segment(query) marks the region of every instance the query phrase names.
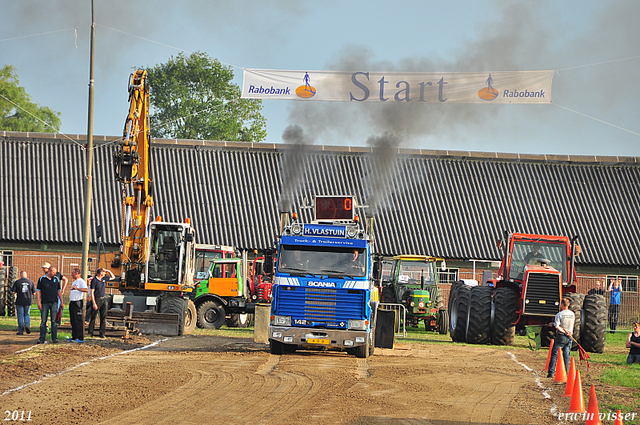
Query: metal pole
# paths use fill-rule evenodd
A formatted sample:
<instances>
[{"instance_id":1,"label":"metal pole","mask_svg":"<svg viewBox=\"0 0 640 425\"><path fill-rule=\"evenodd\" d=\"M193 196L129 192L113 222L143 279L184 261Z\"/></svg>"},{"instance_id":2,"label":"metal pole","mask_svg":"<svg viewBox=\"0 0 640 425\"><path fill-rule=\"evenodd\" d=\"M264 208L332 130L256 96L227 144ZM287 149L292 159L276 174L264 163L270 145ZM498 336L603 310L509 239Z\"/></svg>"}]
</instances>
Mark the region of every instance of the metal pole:
<instances>
[{"instance_id":1,"label":"metal pole","mask_svg":"<svg viewBox=\"0 0 640 425\"><path fill-rule=\"evenodd\" d=\"M91 27L90 58L90 71L89 86L88 109L87 146L87 158L85 188L83 230L83 240L82 263L81 276L88 281L88 263L90 242L91 220L92 185L93 179L92 175L93 155L93 123L94 101L94 58L95 36L94 1L91 0L91 18L92 22Z\"/></svg>"}]
</instances>

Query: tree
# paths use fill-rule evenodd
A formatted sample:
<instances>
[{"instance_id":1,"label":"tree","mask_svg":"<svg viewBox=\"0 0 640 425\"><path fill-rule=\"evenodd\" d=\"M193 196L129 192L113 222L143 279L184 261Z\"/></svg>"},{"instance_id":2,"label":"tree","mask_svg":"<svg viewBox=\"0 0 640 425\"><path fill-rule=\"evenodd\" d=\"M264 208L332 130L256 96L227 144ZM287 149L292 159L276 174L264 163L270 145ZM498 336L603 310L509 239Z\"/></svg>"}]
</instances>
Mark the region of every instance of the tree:
<instances>
[{"instance_id":1,"label":"tree","mask_svg":"<svg viewBox=\"0 0 640 425\"><path fill-rule=\"evenodd\" d=\"M218 60L210 58L207 54L198 52L187 56L182 52L176 57L171 57L168 62L147 69L150 91L150 121L152 137L257 142L266 139L266 120L261 114L262 100L240 99L241 89L232 82L233 74L231 67L223 66Z\"/></svg>"},{"instance_id":2,"label":"tree","mask_svg":"<svg viewBox=\"0 0 640 425\"><path fill-rule=\"evenodd\" d=\"M33 102L31 97L24 88L19 85L19 81L16 70L12 65L5 65L0 71L0 130L9 131L32 132L42 132L46 133L59 132L61 126L60 113Z\"/></svg>"}]
</instances>

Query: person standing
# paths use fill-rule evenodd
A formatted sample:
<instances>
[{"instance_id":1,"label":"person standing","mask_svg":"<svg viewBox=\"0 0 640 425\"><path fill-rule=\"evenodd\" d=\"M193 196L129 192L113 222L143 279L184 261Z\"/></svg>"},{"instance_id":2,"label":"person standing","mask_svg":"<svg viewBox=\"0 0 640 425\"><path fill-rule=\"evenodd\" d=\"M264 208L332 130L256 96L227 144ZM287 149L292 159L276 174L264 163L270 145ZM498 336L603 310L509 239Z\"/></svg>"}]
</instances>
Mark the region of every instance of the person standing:
<instances>
[{"instance_id":1,"label":"person standing","mask_svg":"<svg viewBox=\"0 0 640 425\"><path fill-rule=\"evenodd\" d=\"M45 342L47 331L47 322L49 315L51 318L51 337L53 343L57 343L57 324L56 319L58 300L62 298L62 288L60 280L56 275L57 269L54 267L50 267L47 274L43 276L38 280L38 284L36 288L36 294L38 306L41 312L40 336L38 342L40 344Z\"/></svg>"},{"instance_id":2,"label":"person standing","mask_svg":"<svg viewBox=\"0 0 640 425\"><path fill-rule=\"evenodd\" d=\"M91 294L93 309L88 329L89 336L93 337L96 316L100 313L100 325L99 336L102 340L105 336L106 330L106 316L107 312L106 295L106 284L109 279L114 279L115 277L111 271L107 269L99 268L96 272L96 276L92 279L90 292ZM111 276L107 279L107 272Z\"/></svg>"},{"instance_id":3,"label":"person standing","mask_svg":"<svg viewBox=\"0 0 640 425\"><path fill-rule=\"evenodd\" d=\"M626 348L630 348L629 354L627 358L627 364L640 363L640 322L635 321L633 325L633 332L629 333L626 344Z\"/></svg>"},{"instance_id":4,"label":"person standing","mask_svg":"<svg viewBox=\"0 0 640 425\"><path fill-rule=\"evenodd\" d=\"M609 313L608 315L610 330L611 333L615 333L616 331L620 308L621 300L621 278L616 279L611 279L609 289L608 289L611 294L610 297Z\"/></svg>"},{"instance_id":5,"label":"person standing","mask_svg":"<svg viewBox=\"0 0 640 425\"><path fill-rule=\"evenodd\" d=\"M588 295L594 295L592 294L600 295L604 295L604 290L602 289L600 280L597 280L595 284L595 288L593 288L588 291Z\"/></svg>"},{"instance_id":6,"label":"person standing","mask_svg":"<svg viewBox=\"0 0 640 425\"><path fill-rule=\"evenodd\" d=\"M553 322L548 325L555 327L556 333L549 363L548 378L553 378L555 374L557 358L559 350L562 349L562 354L567 374L570 363L570 352L572 345L572 331L574 327L575 319L575 313L569 309L570 304L570 300L564 297L561 302L561 310L557 313Z\"/></svg>"},{"instance_id":7,"label":"person standing","mask_svg":"<svg viewBox=\"0 0 640 425\"><path fill-rule=\"evenodd\" d=\"M68 277L63 276L61 272L56 272L56 277L60 280L61 286L61 291L63 295L67 287L68 282ZM43 272L46 276L51 266L49 262L45 262L42 266ZM61 307L63 300L61 296L57 303L56 315ZM59 325L61 320L56 320ZM63 314L60 312L60 316Z\"/></svg>"},{"instance_id":8,"label":"person standing","mask_svg":"<svg viewBox=\"0 0 640 425\"><path fill-rule=\"evenodd\" d=\"M69 297L69 311L72 329L71 341L78 343L84 343L84 330L83 303L84 293L88 293L88 288L86 282L80 276L80 269L74 268L71 273L74 280L71 286L71 289Z\"/></svg>"},{"instance_id":9,"label":"person standing","mask_svg":"<svg viewBox=\"0 0 640 425\"><path fill-rule=\"evenodd\" d=\"M33 300L33 296L36 291L35 285L28 277L27 271L20 271L20 279L16 280L11 290L16 296L16 301L15 301L18 324L18 330L17 335L22 335L25 331L28 335L31 333L30 326L30 310Z\"/></svg>"}]
</instances>

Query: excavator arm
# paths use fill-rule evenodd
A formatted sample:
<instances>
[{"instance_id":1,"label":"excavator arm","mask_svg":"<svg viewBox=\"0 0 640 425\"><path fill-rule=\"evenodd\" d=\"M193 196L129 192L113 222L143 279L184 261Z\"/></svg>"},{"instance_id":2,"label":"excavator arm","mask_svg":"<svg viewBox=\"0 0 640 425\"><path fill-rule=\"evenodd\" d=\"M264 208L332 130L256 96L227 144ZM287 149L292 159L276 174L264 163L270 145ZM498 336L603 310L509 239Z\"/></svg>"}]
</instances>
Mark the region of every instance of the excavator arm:
<instances>
[{"instance_id":1,"label":"excavator arm","mask_svg":"<svg viewBox=\"0 0 640 425\"><path fill-rule=\"evenodd\" d=\"M124 274L124 281L120 286L128 289L144 288L144 283L142 278L147 260L149 237L147 230L149 220L150 210L153 205L152 190L152 180L150 176L149 145L149 87L146 70L138 70L131 75L128 89L129 95L129 112L125 121L123 139L115 156L116 174L122 185L122 226L121 230L122 250L122 270Z\"/></svg>"}]
</instances>

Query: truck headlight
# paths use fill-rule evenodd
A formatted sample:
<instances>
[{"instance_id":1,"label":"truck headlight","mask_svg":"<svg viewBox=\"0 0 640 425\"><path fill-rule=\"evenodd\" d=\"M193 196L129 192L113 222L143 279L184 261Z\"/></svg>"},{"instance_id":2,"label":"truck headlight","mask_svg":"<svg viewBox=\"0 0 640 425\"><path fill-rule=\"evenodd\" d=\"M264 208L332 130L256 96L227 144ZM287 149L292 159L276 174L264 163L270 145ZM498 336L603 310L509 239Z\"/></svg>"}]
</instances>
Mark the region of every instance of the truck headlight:
<instances>
[{"instance_id":1,"label":"truck headlight","mask_svg":"<svg viewBox=\"0 0 640 425\"><path fill-rule=\"evenodd\" d=\"M364 320L349 320L348 323L348 329L365 330L366 330L366 321Z\"/></svg>"},{"instance_id":2,"label":"truck headlight","mask_svg":"<svg viewBox=\"0 0 640 425\"><path fill-rule=\"evenodd\" d=\"M291 326L291 316L284 316L274 315L273 325L280 326Z\"/></svg>"},{"instance_id":3,"label":"truck headlight","mask_svg":"<svg viewBox=\"0 0 640 425\"><path fill-rule=\"evenodd\" d=\"M343 343L345 346L352 346L354 345L354 341L352 340L344 340Z\"/></svg>"},{"instance_id":4,"label":"truck headlight","mask_svg":"<svg viewBox=\"0 0 640 425\"><path fill-rule=\"evenodd\" d=\"M356 337L355 339L356 343L364 343L365 341L365 337Z\"/></svg>"}]
</instances>

